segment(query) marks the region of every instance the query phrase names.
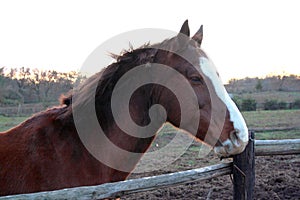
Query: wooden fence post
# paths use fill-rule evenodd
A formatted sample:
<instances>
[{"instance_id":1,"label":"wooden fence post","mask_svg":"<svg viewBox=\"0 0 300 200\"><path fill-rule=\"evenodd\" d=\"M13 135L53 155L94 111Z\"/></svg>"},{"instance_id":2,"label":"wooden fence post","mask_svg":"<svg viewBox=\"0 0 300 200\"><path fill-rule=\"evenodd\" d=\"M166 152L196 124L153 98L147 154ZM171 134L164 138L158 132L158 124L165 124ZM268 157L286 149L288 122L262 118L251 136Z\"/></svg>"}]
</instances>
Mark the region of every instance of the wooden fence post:
<instances>
[{"instance_id":1,"label":"wooden fence post","mask_svg":"<svg viewBox=\"0 0 300 200\"><path fill-rule=\"evenodd\" d=\"M254 132L250 131L249 134L249 142L244 151L240 154L234 156L233 159L233 174L234 196L234 200L249 200L253 199L253 194L255 182L255 161L254 140Z\"/></svg>"}]
</instances>

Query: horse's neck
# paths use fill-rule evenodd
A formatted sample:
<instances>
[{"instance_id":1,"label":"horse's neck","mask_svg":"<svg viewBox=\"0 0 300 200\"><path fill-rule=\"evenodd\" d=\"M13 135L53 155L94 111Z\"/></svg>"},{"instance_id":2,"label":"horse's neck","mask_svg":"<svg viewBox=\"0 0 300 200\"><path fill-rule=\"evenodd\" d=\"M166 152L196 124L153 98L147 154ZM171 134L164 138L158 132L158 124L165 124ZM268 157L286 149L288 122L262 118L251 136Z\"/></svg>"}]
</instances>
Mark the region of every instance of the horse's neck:
<instances>
[{"instance_id":1,"label":"horse's neck","mask_svg":"<svg viewBox=\"0 0 300 200\"><path fill-rule=\"evenodd\" d=\"M151 121L149 117L149 106L151 104L150 95L150 91L147 89L135 94L133 97L133 102L129 104L129 108L130 114L126 113L126 109L121 108L118 112L118 116L112 116L111 112L106 110L104 113L100 108L99 113L99 120L100 124L108 138L116 145L122 149L130 152L134 152L143 153L147 150L154 138L155 134L162 124L154 126L150 129L144 131L140 131L133 128L132 132L128 132L121 127L119 127L117 120L121 120L124 122L121 124L133 124L138 127L143 127L148 125ZM153 135L147 138L146 135ZM101 119L105 119L103 124ZM105 106L111 106L109 103L108 105ZM106 123L109 122L109 124Z\"/></svg>"}]
</instances>

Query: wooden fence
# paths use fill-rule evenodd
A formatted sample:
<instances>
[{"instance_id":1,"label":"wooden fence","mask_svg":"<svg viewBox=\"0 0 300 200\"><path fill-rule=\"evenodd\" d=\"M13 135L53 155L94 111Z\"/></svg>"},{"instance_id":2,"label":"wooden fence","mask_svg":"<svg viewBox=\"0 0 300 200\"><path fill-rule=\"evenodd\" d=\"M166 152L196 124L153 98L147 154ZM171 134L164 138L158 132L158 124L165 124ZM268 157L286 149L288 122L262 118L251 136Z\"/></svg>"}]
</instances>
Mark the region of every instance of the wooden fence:
<instances>
[{"instance_id":1,"label":"wooden fence","mask_svg":"<svg viewBox=\"0 0 300 200\"><path fill-rule=\"evenodd\" d=\"M284 140L254 140L254 135L252 131L249 143L243 153L233 157L233 162L219 164L201 168L173 173L135 179L112 183L108 183L96 186L71 188L53 191L28 194L23 194L10 196L0 197L0 200L14 200L49 199L92 199L115 198L121 197L124 195L144 191L152 190L164 187L172 186L189 182L209 179L220 176L231 174L233 174L234 199L253 199L253 193L255 178L255 156L283 155L292 154L300 154L300 139Z\"/></svg>"}]
</instances>

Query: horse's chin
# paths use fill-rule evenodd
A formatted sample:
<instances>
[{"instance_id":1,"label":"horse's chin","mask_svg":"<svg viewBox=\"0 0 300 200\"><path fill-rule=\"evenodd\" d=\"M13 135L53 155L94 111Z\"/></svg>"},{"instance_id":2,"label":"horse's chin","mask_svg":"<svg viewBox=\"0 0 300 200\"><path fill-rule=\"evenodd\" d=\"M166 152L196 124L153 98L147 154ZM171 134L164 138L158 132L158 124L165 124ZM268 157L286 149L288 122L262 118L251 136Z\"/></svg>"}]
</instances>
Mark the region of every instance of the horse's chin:
<instances>
[{"instance_id":1,"label":"horse's chin","mask_svg":"<svg viewBox=\"0 0 300 200\"><path fill-rule=\"evenodd\" d=\"M217 156L221 158L226 158L231 156L234 155L238 154L244 151L245 147L244 147L237 149L236 149L229 151L228 148L224 147L214 147L214 151Z\"/></svg>"}]
</instances>

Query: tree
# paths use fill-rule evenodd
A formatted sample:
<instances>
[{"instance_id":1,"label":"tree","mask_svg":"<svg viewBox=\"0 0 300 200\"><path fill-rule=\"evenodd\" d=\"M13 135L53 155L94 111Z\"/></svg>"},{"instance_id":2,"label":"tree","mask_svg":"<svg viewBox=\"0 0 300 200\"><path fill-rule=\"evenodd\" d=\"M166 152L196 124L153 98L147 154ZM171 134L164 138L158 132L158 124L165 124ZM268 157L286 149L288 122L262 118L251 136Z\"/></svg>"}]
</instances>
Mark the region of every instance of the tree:
<instances>
[{"instance_id":1,"label":"tree","mask_svg":"<svg viewBox=\"0 0 300 200\"><path fill-rule=\"evenodd\" d=\"M264 110L277 110L279 109L279 105L277 100L273 99L274 100L266 100L264 103Z\"/></svg>"},{"instance_id":2,"label":"tree","mask_svg":"<svg viewBox=\"0 0 300 200\"><path fill-rule=\"evenodd\" d=\"M5 88L3 87L4 83L4 78L5 80L4 73L4 67L0 68L0 103L3 102L5 92Z\"/></svg>"},{"instance_id":3,"label":"tree","mask_svg":"<svg viewBox=\"0 0 300 200\"><path fill-rule=\"evenodd\" d=\"M242 104L241 106L243 111L255 111L256 109L257 104L255 99L247 98L248 99L244 99L242 100Z\"/></svg>"},{"instance_id":4,"label":"tree","mask_svg":"<svg viewBox=\"0 0 300 200\"><path fill-rule=\"evenodd\" d=\"M258 79L256 84L255 88L257 91L261 91L263 87L262 84L261 79Z\"/></svg>"},{"instance_id":5,"label":"tree","mask_svg":"<svg viewBox=\"0 0 300 200\"><path fill-rule=\"evenodd\" d=\"M77 72L73 71L67 73L63 72L58 72L54 70L50 70L32 69L23 67L21 68L12 68L7 71L6 75L4 68L0 68L0 98L11 99L20 103L39 102L46 102L57 101L62 93L66 93L73 88L73 84L76 82L80 82L86 78L78 74Z\"/></svg>"},{"instance_id":6,"label":"tree","mask_svg":"<svg viewBox=\"0 0 300 200\"><path fill-rule=\"evenodd\" d=\"M18 102L22 104L23 102L24 104L24 94L26 93L26 89L28 84L28 80L30 75L30 70L31 69L22 67L23 68L16 69L18 68L11 68L9 72L6 76L10 79L9 84L6 84L6 87L11 87L7 90L9 90L11 95L16 96L17 96ZM18 86L16 87L18 88L13 87L12 85Z\"/></svg>"}]
</instances>

